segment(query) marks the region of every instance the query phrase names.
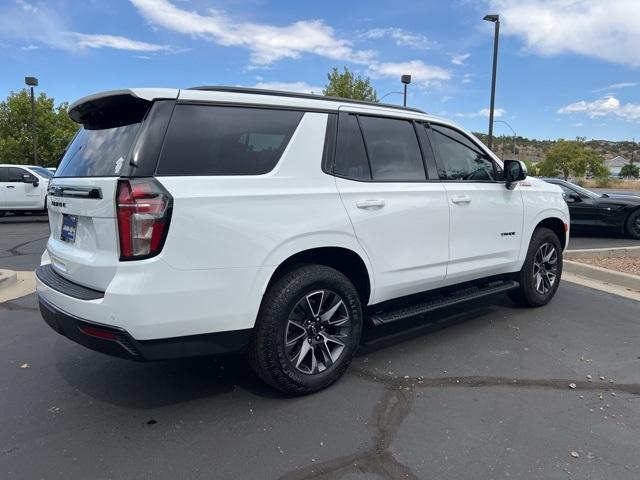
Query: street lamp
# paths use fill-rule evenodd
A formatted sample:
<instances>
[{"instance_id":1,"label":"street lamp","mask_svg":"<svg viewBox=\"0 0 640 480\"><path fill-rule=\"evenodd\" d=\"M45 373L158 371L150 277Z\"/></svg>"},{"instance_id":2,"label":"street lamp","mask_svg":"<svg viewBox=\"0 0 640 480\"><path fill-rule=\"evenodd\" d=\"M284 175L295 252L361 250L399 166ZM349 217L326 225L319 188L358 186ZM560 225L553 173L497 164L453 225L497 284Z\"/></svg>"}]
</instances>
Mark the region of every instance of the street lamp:
<instances>
[{"instance_id":1,"label":"street lamp","mask_svg":"<svg viewBox=\"0 0 640 480\"><path fill-rule=\"evenodd\" d=\"M494 120L494 123L502 123L504 124L512 131L513 135L513 151L514 157L515 159L516 153L516 133L509 123L503 120Z\"/></svg>"},{"instance_id":2,"label":"street lamp","mask_svg":"<svg viewBox=\"0 0 640 480\"><path fill-rule=\"evenodd\" d=\"M404 85L404 97L403 106L406 107L407 103L407 87L411 82L411 75L406 74L401 76L401 81Z\"/></svg>"},{"instance_id":3,"label":"street lamp","mask_svg":"<svg viewBox=\"0 0 640 480\"><path fill-rule=\"evenodd\" d=\"M38 165L37 150L37 138L36 123L35 110L34 87L38 85L38 79L35 77L25 77L25 84L30 87L31 109L31 127L32 131L33 153L34 165Z\"/></svg>"},{"instance_id":4,"label":"street lamp","mask_svg":"<svg viewBox=\"0 0 640 480\"><path fill-rule=\"evenodd\" d=\"M493 125L495 98L496 77L497 69L498 44L499 34L499 25L500 27L499 15L494 14L484 16L483 20L495 23L494 43L493 62L492 83L491 92L490 111L488 139L488 146L491 150L493 141Z\"/></svg>"}]
</instances>

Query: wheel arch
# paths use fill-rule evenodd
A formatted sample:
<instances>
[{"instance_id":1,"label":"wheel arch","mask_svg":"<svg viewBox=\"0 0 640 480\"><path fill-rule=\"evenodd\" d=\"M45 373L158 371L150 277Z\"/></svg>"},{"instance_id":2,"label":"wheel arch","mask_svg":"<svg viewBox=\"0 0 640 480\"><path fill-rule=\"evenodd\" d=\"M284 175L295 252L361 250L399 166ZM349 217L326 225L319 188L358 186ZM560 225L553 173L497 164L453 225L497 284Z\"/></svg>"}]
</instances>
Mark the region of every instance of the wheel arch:
<instances>
[{"instance_id":1,"label":"wheel arch","mask_svg":"<svg viewBox=\"0 0 640 480\"><path fill-rule=\"evenodd\" d=\"M264 292L280 278L298 266L304 264L315 264L328 266L341 272L353 283L360 296L363 307L368 304L373 288L373 279L370 268L360 254L348 248L336 246L324 246L303 250L291 255L280 263L271 275L265 287Z\"/></svg>"},{"instance_id":2,"label":"wheel arch","mask_svg":"<svg viewBox=\"0 0 640 480\"><path fill-rule=\"evenodd\" d=\"M538 222L532 232L531 236L530 241L535 231L540 228L547 228L553 231L558 237L564 250L567 246L567 241L568 237L566 228L565 227L565 222L558 217L552 216L543 219Z\"/></svg>"}]
</instances>

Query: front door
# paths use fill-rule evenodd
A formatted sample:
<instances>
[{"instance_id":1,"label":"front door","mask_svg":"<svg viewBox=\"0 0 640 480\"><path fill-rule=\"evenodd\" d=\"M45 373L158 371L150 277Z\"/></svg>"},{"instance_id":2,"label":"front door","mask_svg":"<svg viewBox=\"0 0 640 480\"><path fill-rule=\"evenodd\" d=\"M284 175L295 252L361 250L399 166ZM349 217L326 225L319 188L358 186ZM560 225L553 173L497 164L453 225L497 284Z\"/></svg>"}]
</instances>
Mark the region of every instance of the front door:
<instances>
[{"instance_id":1,"label":"front door","mask_svg":"<svg viewBox=\"0 0 640 480\"><path fill-rule=\"evenodd\" d=\"M447 283L455 283L506 272L512 271L518 261L522 236L524 204L518 185L512 190L507 189L503 180L502 168L473 140L462 132L449 126L433 124L427 128L433 146L439 175L445 186L450 210L450 246Z\"/></svg>"}]
</instances>

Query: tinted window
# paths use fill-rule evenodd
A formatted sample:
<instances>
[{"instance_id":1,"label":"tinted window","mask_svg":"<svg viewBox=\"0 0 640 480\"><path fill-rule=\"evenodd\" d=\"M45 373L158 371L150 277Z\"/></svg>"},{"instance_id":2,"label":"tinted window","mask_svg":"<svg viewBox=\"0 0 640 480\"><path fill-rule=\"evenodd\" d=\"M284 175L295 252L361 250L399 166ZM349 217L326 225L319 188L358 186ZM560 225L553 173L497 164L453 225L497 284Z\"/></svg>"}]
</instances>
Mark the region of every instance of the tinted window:
<instances>
[{"instance_id":1,"label":"tinted window","mask_svg":"<svg viewBox=\"0 0 640 480\"><path fill-rule=\"evenodd\" d=\"M119 176L121 170L127 160L129 151L141 124L137 123L119 127L103 129L81 129L68 147L55 173L55 177L86 177Z\"/></svg>"},{"instance_id":2,"label":"tinted window","mask_svg":"<svg viewBox=\"0 0 640 480\"><path fill-rule=\"evenodd\" d=\"M197 105L176 105L165 140L157 172L162 175L255 175L267 173L275 167L304 113L295 111Z\"/></svg>"},{"instance_id":3,"label":"tinted window","mask_svg":"<svg viewBox=\"0 0 640 480\"><path fill-rule=\"evenodd\" d=\"M22 168L10 167L8 169L8 182L23 182L23 175L28 174L30 173Z\"/></svg>"},{"instance_id":4,"label":"tinted window","mask_svg":"<svg viewBox=\"0 0 640 480\"><path fill-rule=\"evenodd\" d=\"M360 116L360 123L366 143L373 179L387 181L408 181L425 180L426 176L419 146L413 125L410 121L376 117Z\"/></svg>"},{"instance_id":5,"label":"tinted window","mask_svg":"<svg viewBox=\"0 0 640 480\"><path fill-rule=\"evenodd\" d=\"M371 176L363 139L356 116L352 115L347 115L340 118L338 141L338 151L334 171L338 175L359 180L370 180Z\"/></svg>"},{"instance_id":6,"label":"tinted window","mask_svg":"<svg viewBox=\"0 0 640 480\"><path fill-rule=\"evenodd\" d=\"M465 136L456 130L451 128L438 125L432 125L432 144L436 155L440 179L478 181L498 180L493 163L481 149Z\"/></svg>"}]
</instances>

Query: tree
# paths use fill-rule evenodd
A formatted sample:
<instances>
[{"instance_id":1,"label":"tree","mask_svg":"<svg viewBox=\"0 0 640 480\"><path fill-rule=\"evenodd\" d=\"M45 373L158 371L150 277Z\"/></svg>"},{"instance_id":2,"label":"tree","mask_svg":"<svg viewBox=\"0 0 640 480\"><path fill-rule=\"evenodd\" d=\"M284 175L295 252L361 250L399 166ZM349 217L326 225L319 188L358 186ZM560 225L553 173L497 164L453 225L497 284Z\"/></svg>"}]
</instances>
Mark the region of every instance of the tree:
<instances>
[{"instance_id":1,"label":"tree","mask_svg":"<svg viewBox=\"0 0 640 480\"><path fill-rule=\"evenodd\" d=\"M565 180L571 175L583 177L589 169L596 176L602 175L603 171L605 170L602 158L594 151L586 149L583 141L578 140L574 142L562 140L557 141L547 154L545 160L540 166L541 175L548 176L555 176L561 173Z\"/></svg>"},{"instance_id":2,"label":"tree","mask_svg":"<svg viewBox=\"0 0 640 480\"><path fill-rule=\"evenodd\" d=\"M592 150L585 150L584 153L587 165L587 171L591 173L595 177L605 177L609 175L609 169L604 165L604 160L601 155L596 152Z\"/></svg>"},{"instance_id":3,"label":"tree","mask_svg":"<svg viewBox=\"0 0 640 480\"><path fill-rule=\"evenodd\" d=\"M26 89L16 92L11 92L5 101L0 102L0 163L19 164L33 164L33 146L31 134L31 111L30 96ZM35 102L36 119L38 142L38 160L41 165L48 166L55 166L79 126L68 117L68 103L61 103L56 108L54 99L49 97L44 93L40 93Z\"/></svg>"},{"instance_id":4,"label":"tree","mask_svg":"<svg viewBox=\"0 0 640 480\"><path fill-rule=\"evenodd\" d=\"M633 163L633 161L630 161L630 162L622 167L620 173L620 177L629 177L636 178L640 177L640 168Z\"/></svg>"},{"instance_id":5,"label":"tree","mask_svg":"<svg viewBox=\"0 0 640 480\"><path fill-rule=\"evenodd\" d=\"M532 161L528 159L524 159L523 162L524 162L527 169L528 175L533 176L537 176L538 174L538 169L537 165L532 162Z\"/></svg>"},{"instance_id":6,"label":"tree","mask_svg":"<svg viewBox=\"0 0 640 480\"><path fill-rule=\"evenodd\" d=\"M341 74L335 66L327 76L328 82L322 93L327 96L333 96L374 102L378 101L377 93L371 85L368 77L364 78L354 75L347 67L343 67L343 71Z\"/></svg>"}]
</instances>

